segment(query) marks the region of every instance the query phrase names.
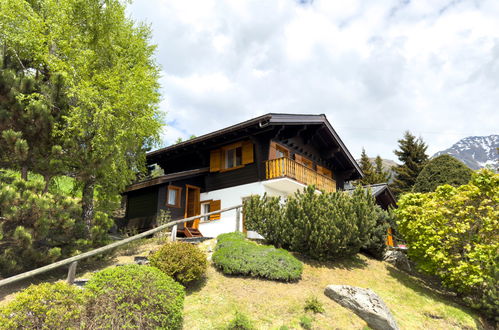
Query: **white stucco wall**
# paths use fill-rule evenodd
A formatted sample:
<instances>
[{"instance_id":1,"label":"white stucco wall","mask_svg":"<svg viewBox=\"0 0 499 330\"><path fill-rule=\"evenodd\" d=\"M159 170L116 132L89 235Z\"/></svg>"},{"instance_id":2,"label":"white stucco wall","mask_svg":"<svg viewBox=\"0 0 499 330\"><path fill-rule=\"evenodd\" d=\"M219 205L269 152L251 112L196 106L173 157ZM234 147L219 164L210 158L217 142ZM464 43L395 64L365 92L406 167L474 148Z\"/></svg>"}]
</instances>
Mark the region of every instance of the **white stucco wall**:
<instances>
[{"instance_id":1,"label":"white stucco wall","mask_svg":"<svg viewBox=\"0 0 499 330\"><path fill-rule=\"evenodd\" d=\"M207 192L200 195L201 202L209 200L221 200L221 209L237 205L242 204L244 198L253 195L262 195L266 192L268 196L276 196L285 197L289 194L284 191L279 191L266 186L263 182L258 182ZM199 225L199 230L204 237L215 237L223 233L238 231L242 231L242 214L241 219L240 228L236 228L236 210L221 213L221 219L202 222ZM253 236L255 235L249 232L249 236Z\"/></svg>"}]
</instances>

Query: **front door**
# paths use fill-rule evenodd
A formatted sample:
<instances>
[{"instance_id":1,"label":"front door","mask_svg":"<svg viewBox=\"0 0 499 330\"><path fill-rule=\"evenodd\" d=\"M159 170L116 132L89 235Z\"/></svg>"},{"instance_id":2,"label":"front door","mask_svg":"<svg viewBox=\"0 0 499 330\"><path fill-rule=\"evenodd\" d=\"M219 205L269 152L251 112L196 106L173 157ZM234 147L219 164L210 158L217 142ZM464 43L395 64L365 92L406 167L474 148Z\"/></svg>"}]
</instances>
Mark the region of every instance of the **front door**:
<instances>
[{"instance_id":1,"label":"front door","mask_svg":"<svg viewBox=\"0 0 499 330\"><path fill-rule=\"evenodd\" d=\"M186 199L185 216L186 218L201 214L200 213L200 188L195 186L190 185L186 185ZM197 220L187 222L186 225L188 227L198 229L200 219L195 219Z\"/></svg>"}]
</instances>

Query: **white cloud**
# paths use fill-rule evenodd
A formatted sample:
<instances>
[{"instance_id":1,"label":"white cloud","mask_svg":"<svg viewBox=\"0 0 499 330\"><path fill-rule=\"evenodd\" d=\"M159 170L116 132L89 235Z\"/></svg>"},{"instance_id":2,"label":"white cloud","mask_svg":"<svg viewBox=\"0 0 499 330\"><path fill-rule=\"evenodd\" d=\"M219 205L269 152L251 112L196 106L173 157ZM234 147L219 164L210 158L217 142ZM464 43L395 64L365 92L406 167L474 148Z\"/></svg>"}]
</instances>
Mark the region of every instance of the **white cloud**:
<instances>
[{"instance_id":1,"label":"white cloud","mask_svg":"<svg viewBox=\"0 0 499 330\"><path fill-rule=\"evenodd\" d=\"M497 134L499 92L499 3L493 0L471 1L337 1L317 0L303 5L291 0L267 1L238 1L224 0L182 1L151 0L135 2L128 10L133 18L151 23L154 43L158 44L157 58L164 72L161 82L164 101L161 106L169 123L163 138L167 144L179 137L186 138L191 134L200 135L267 112L325 113L348 147L356 157L364 146L369 154L394 159L393 151L406 129L420 136L430 145L429 153L447 148L463 136Z\"/></svg>"}]
</instances>

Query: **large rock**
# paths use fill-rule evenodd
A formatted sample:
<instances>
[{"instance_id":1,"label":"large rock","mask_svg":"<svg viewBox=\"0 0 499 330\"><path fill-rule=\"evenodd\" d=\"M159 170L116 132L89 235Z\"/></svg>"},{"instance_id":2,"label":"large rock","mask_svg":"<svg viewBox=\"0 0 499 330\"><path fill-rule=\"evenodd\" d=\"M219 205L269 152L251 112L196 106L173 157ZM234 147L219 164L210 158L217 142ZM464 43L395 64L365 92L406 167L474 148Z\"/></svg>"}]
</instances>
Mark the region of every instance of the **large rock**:
<instances>
[{"instance_id":1,"label":"large rock","mask_svg":"<svg viewBox=\"0 0 499 330\"><path fill-rule=\"evenodd\" d=\"M387 250L384 255L383 260L393 265L397 268L407 272L411 272L411 267L408 259L405 253L395 250Z\"/></svg>"},{"instance_id":2,"label":"large rock","mask_svg":"<svg viewBox=\"0 0 499 330\"><path fill-rule=\"evenodd\" d=\"M398 329L396 322L388 308L378 295L370 289L366 289L345 285L330 285L326 287L324 292L326 296L330 298L342 306L351 310L360 317L367 322L370 327L376 330Z\"/></svg>"}]
</instances>

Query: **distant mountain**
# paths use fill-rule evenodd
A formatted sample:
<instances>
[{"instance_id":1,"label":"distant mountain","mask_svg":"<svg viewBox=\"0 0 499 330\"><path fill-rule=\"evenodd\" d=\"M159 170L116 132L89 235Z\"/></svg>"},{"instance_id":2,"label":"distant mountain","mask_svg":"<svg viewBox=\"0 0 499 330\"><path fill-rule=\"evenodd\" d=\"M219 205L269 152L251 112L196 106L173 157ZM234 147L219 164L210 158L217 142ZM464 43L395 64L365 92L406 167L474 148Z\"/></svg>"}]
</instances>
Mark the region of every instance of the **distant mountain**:
<instances>
[{"instance_id":1,"label":"distant mountain","mask_svg":"<svg viewBox=\"0 0 499 330\"><path fill-rule=\"evenodd\" d=\"M462 161L469 167L474 170L482 168L488 165L493 165L496 169L499 164L499 135L492 135L488 136L474 136L463 138L448 149L438 152L432 157L434 157L444 154L450 155Z\"/></svg>"}]
</instances>

